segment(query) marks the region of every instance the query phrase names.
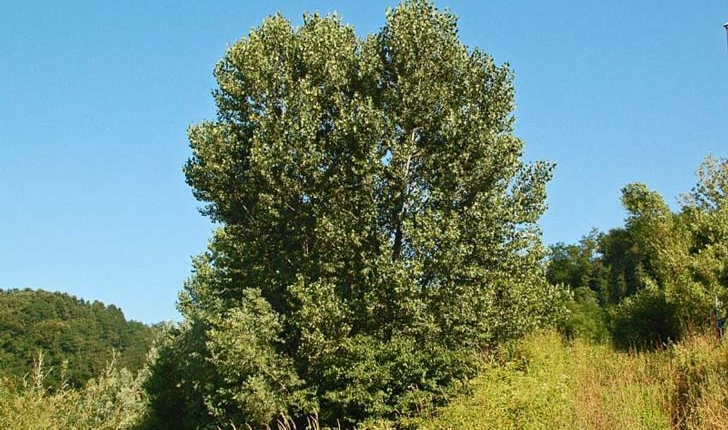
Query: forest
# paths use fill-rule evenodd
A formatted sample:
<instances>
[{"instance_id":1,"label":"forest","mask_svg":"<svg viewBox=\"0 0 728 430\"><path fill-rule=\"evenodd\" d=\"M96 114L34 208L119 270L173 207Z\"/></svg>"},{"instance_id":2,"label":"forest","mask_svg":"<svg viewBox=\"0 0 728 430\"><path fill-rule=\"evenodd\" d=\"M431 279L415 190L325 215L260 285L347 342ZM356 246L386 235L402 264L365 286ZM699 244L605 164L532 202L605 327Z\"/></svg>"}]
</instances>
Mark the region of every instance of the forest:
<instances>
[{"instance_id":1,"label":"forest","mask_svg":"<svg viewBox=\"0 0 728 430\"><path fill-rule=\"evenodd\" d=\"M144 367L147 355L160 329L151 327L135 321L127 321L119 308L96 301L91 303L63 293L26 289L22 290L0 290L0 377L20 377L32 373L33 367L41 358L46 367L56 369L46 377L46 383L55 386L64 383L79 389L89 380L101 374L111 360L135 373Z\"/></svg>"},{"instance_id":2,"label":"forest","mask_svg":"<svg viewBox=\"0 0 728 430\"><path fill-rule=\"evenodd\" d=\"M192 125L187 132L192 155L183 168L187 184L216 228L206 250L193 259L192 272L179 295L180 322L150 327L126 320L118 308L42 291L0 291L0 427L7 429L69 429L204 430L257 428L300 429L542 429L546 428L725 429L728 422L728 345L720 339L728 301L728 159L708 154L697 170L695 184L673 208L647 184L626 182L620 193L627 216L620 228L588 231L578 243L544 246L537 222L546 210L546 186L559 169L549 161L524 162L524 143L515 135L513 71L477 48L468 48L459 40L456 16L426 0L406 0L388 12L380 32L361 38L336 15L307 14L301 27L276 14L229 47L215 67L217 118Z\"/></svg>"}]
</instances>

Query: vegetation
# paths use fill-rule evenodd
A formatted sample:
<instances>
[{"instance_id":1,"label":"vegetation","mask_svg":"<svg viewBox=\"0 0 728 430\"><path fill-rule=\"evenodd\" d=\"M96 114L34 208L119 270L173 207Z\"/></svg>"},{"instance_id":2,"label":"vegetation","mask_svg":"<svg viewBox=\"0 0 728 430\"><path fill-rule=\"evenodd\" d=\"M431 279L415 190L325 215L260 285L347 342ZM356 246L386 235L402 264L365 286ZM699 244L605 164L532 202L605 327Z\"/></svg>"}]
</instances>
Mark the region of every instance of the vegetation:
<instances>
[{"instance_id":1,"label":"vegetation","mask_svg":"<svg viewBox=\"0 0 728 430\"><path fill-rule=\"evenodd\" d=\"M606 233L592 232L576 245L559 244L552 247L547 276L551 282L565 284L575 293L576 301L571 305L575 316L563 327L567 333L589 333L592 338L603 337L603 333L593 327L609 327L614 343L626 349L633 346L654 347L679 338L691 330L705 330L715 326L714 302L728 303L728 206L726 196L728 189L728 160L708 156L698 170L698 181L693 190L683 196L680 210L672 212L661 196L643 184L630 184L622 190L622 201L629 214L625 226Z\"/></svg>"},{"instance_id":2,"label":"vegetation","mask_svg":"<svg viewBox=\"0 0 728 430\"><path fill-rule=\"evenodd\" d=\"M142 372L135 377L126 369L117 367L113 360L100 375L88 381L81 390L65 384L49 390L48 373L44 367L42 353L37 359L32 373L23 378L13 377L4 377L0 379L0 428L8 430L129 430L138 428L146 410L146 397L140 385L145 376Z\"/></svg>"},{"instance_id":3,"label":"vegetation","mask_svg":"<svg viewBox=\"0 0 728 430\"><path fill-rule=\"evenodd\" d=\"M521 162L523 143L512 135L513 74L477 48L471 51L458 41L455 16L421 0L407 1L389 12L383 30L362 40L335 16L308 15L299 29L275 15L230 48L216 68L218 119L191 127L189 134L193 154L184 171L196 197L207 204L202 211L220 225L207 252L195 259L195 274L185 287L180 306L186 322L162 348L148 385L154 421L159 428L230 428L230 422L260 426L283 414L294 418L318 415L322 423L349 425L370 420L402 420L417 413L422 404L440 404L451 389L473 375L478 350L518 336L564 314L562 290L547 283L540 262L545 257L536 223L544 209L545 187L553 166L541 162L530 165Z\"/></svg>"},{"instance_id":4,"label":"vegetation","mask_svg":"<svg viewBox=\"0 0 728 430\"><path fill-rule=\"evenodd\" d=\"M188 184L218 227L206 252L193 260L193 274L179 296L183 322L165 328L150 351L156 330L126 319L118 308L42 291L0 291L0 429L61 429L208 430L248 428L493 429L726 429L728 421L728 346L706 334L715 326L714 301L728 304L728 160L708 157L698 170L698 182L674 213L660 195L643 184L628 184L621 193L628 216L623 227L604 233L594 230L576 244L542 247L536 222L545 209L545 190L553 165L522 162L523 143L513 135L513 74L480 50L467 48L458 40L456 18L425 0L407 0L389 12L382 31L362 39L336 16L307 15L298 29L278 14L230 47L215 69L218 118L189 128L192 157L184 168Z\"/></svg>"},{"instance_id":5,"label":"vegetation","mask_svg":"<svg viewBox=\"0 0 728 430\"><path fill-rule=\"evenodd\" d=\"M547 331L528 335L523 339L503 345L496 351L483 356L477 377L468 383L468 393L450 399L450 404L441 408L423 407L418 415L407 422L410 427L424 429L553 429L570 428L597 429L648 429L715 430L728 428L728 344L716 342L712 336L690 335L681 342L650 352L617 352L607 344L597 344L580 339L566 340L557 332ZM42 367L37 367L32 375L21 381L4 379L0 385L0 426L7 430L124 429L141 429L146 406L146 397L140 386L144 373L135 378L130 373L112 366L85 388L79 390L66 386L59 390L49 391L42 382ZM393 428L384 422L371 422L362 429L383 430ZM280 418L272 427L283 430L293 429L293 423ZM313 416L301 429L324 429ZM246 428L241 423L233 428Z\"/></svg>"},{"instance_id":6,"label":"vegetation","mask_svg":"<svg viewBox=\"0 0 728 430\"><path fill-rule=\"evenodd\" d=\"M75 387L82 387L89 379L101 375L114 354L117 365L135 372L142 368L155 336L155 330L139 322L127 321L119 308L96 301L89 303L63 293L55 293L38 290L0 290L0 377L22 377L32 372L39 353L43 354L47 373L43 379L44 383L57 388L63 382Z\"/></svg>"},{"instance_id":7,"label":"vegetation","mask_svg":"<svg viewBox=\"0 0 728 430\"><path fill-rule=\"evenodd\" d=\"M554 332L531 334L523 340L500 350L485 362L478 378L473 381L471 394L456 399L436 414L419 422L420 429L496 430L575 429L646 429L716 430L728 427L728 343L716 343L713 336L689 336L680 344L671 344L654 352L617 352L607 344L596 344L579 339L568 342Z\"/></svg>"}]
</instances>

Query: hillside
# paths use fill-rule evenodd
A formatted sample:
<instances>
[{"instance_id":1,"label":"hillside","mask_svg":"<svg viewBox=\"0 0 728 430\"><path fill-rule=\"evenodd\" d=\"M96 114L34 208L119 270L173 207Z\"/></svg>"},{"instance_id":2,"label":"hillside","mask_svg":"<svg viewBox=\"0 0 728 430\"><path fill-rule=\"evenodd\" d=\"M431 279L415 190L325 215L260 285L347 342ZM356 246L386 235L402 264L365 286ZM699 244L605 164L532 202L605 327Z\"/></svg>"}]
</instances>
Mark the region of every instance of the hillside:
<instances>
[{"instance_id":1,"label":"hillside","mask_svg":"<svg viewBox=\"0 0 728 430\"><path fill-rule=\"evenodd\" d=\"M116 352L116 365L135 371L141 368L155 335L155 329L136 321L127 321L122 311L114 305L106 305L98 301L88 302L64 293L28 289L20 290L0 290L0 376L22 376L31 373L33 365L42 351L44 368L52 370L45 381L52 385L63 381L75 386L80 386L91 378L100 375Z\"/></svg>"}]
</instances>

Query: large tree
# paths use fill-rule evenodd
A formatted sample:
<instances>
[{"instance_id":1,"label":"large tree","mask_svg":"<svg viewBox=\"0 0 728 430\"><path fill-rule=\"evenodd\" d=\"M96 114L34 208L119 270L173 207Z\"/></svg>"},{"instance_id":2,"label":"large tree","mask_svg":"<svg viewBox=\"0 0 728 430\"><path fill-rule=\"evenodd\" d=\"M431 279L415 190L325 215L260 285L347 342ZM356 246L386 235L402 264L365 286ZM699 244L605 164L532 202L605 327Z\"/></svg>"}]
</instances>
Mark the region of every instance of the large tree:
<instances>
[{"instance_id":1,"label":"large tree","mask_svg":"<svg viewBox=\"0 0 728 430\"><path fill-rule=\"evenodd\" d=\"M296 415L316 413L325 421L402 417L441 399L444 388L472 373L474 351L527 331L553 314L560 293L546 282L540 264L543 254L536 222L544 210L545 188L553 166L545 163L522 163L523 142L513 135L513 88L511 71L480 50L467 48L458 39L455 15L437 10L429 1L407 1L387 13L387 22L380 32L361 39L336 16L307 15L298 29L281 16L273 16L229 49L216 68L218 119L193 126L188 133L193 153L185 168L187 181L209 217L219 225L207 252L195 259L195 271L179 300L186 323L161 351L156 370L176 375L173 383L155 376L148 383L159 428L227 427L232 423L267 423L280 412ZM181 405L188 405L192 415L178 414Z\"/></svg>"}]
</instances>

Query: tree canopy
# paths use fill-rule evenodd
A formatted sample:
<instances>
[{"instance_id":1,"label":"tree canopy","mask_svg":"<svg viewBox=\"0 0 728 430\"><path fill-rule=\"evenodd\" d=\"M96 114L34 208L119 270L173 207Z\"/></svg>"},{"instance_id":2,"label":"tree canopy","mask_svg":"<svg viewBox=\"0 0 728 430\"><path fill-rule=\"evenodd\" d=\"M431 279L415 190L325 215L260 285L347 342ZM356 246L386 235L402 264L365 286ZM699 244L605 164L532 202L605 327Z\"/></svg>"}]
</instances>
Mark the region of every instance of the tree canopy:
<instances>
[{"instance_id":1,"label":"tree canopy","mask_svg":"<svg viewBox=\"0 0 728 430\"><path fill-rule=\"evenodd\" d=\"M324 422L400 419L424 405L443 401L447 388L473 374L475 351L522 334L560 312L561 292L547 283L540 263L544 255L536 222L545 209L545 187L553 168L548 162L523 163L523 142L513 135L513 73L479 49L469 49L458 40L456 17L426 1L406 1L388 12L385 27L362 40L336 16L307 15L299 28L277 14L230 47L215 69L218 118L192 126L188 132L193 155L184 168L187 181L209 217L219 225L206 252L194 260L194 273L182 292L179 307L186 321L161 350L148 386L158 426L166 428L228 428L232 423L265 424L280 413L295 416L318 414Z\"/></svg>"},{"instance_id":2,"label":"tree canopy","mask_svg":"<svg viewBox=\"0 0 728 430\"><path fill-rule=\"evenodd\" d=\"M550 282L566 284L573 290L589 289L602 306L612 310L611 327L613 337L618 345L629 347L638 345L651 346L679 338L688 330L703 330L714 324L713 306L716 298L722 303L728 303L728 205L725 200L728 187L728 160L708 156L697 170L697 182L691 191L682 196L679 209L673 212L660 194L641 183L630 183L622 189L622 202L628 214L624 227L614 229L605 234L594 232L575 245L558 244L552 247L547 271Z\"/></svg>"},{"instance_id":3,"label":"tree canopy","mask_svg":"<svg viewBox=\"0 0 728 430\"><path fill-rule=\"evenodd\" d=\"M90 379L101 374L114 358L118 367L125 367L132 371L138 371L145 363L147 354L156 335L155 330L139 322L126 320L121 310L112 304L108 306L98 301L87 302L62 293L26 289L22 290L0 290L0 376L22 377L31 373L35 361L43 354L43 365L50 371L45 382L55 386L65 382L78 387Z\"/></svg>"}]
</instances>

